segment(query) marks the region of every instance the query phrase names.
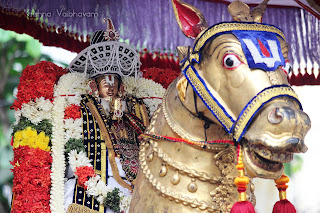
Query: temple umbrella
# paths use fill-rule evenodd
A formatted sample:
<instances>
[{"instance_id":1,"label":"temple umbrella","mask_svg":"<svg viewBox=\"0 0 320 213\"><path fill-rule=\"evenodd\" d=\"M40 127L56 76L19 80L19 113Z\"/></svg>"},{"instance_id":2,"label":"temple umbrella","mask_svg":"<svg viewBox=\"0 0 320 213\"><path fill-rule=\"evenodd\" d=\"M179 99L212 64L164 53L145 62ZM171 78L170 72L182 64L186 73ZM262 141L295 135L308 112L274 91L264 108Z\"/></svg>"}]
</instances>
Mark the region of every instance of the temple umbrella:
<instances>
[{"instance_id":1,"label":"temple umbrella","mask_svg":"<svg viewBox=\"0 0 320 213\"><path fill-rule=\"evenodd\" d=\"M176 46L192 46L192 40L185 37L181 32L175 20L170 0L119 0L115 1L107 0L81 0L77 1L65 0L46 1L38 0L18 0L14 1L0 0L0 28L30 35L37 39L45 45L61 47L74 52L79 52L88 46L91 33L97 30L105 29L106 25L101 21L106 17L111 18L119 32L122 39L128 42L141 52L141 56L148 52L150 57L158 57L162 60L167 59L165 54L169 55L174 53ZM320 53L316 50L320 47L319 20L319 1L305 0L287 0L283 1L271 0L268 4L268 8L262 22L277 26L283 30L287 40L290 45L289 58L296 71L292 83L297 84L320 84L320 79L316 79L314 75L318 74L318 64L320 64ZM231 17L227 11L228 1L210 0L184 0L201 10L208 21L208 25L212 25L222 21L231 21ZM244 0L251 5L256 5L262 1ZM153 66L163 64L152 60ZM176 67L176 63L174 62L169 66ZM159 55L153 54L155 50ZM308 74L304 68L308 68Z\"/></svg>"}]
</instances>

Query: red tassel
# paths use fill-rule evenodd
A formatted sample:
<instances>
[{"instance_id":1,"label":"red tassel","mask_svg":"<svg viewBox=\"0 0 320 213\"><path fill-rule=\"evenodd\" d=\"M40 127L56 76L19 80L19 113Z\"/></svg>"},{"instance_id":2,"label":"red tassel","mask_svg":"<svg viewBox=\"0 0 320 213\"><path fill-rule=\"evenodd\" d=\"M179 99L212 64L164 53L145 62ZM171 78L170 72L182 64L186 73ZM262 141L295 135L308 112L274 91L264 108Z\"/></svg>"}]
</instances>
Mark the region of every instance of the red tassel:
<instances>
[{"instance_id":1,"label":"red tassel","mask_svg":"<svg viewBox=\"0 0 320 213\"><path fill-rule=\"evenodd\" d=\"M288 187L287 183L289 182L289 177L283 174L279 179L274 180L279 191L279 193L280 201L276 202L273 209L273 213L296 213L296 210L294 206L286 198L286 190Z\"/></svg>"},{"instance_id":2,"label":"red tassel","mask_svg":"<svg viewBox=\"0 0 320 213\"><path fill-rule=\"evenodd\" d=\"M282 199L284 200L281 200L277 202L276 203L273 208L273 209L272 213L296 213L296 210L292 203L286 199Z\"/></svg>"},{"instance_id":3,"label":"red tassel","mask_svg":"<svg viewBox=\"0 0 320 213\"><path fill-rule=\"evenodd\" d=\"M255 210L253 204L249 201L239 201L235 203L232 208L230 212L231 213L255 213Z\"/></svg>"}]
</instances>

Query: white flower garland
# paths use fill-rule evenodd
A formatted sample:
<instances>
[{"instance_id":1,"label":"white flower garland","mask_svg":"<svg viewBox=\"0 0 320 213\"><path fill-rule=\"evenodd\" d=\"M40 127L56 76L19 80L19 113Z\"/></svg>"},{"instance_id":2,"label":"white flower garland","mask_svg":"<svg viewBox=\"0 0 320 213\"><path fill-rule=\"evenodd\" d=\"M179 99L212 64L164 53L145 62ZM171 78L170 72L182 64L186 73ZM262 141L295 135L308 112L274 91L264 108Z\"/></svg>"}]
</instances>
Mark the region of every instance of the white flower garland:
<instances>
[{"instance_id":1,"label":"white flower garland","mask_svg":"<svg viewBox=\"0 0 320 213\"><path fill-rule=\"evenodd\" d=\"M45 119L48 119L51 124L52 120L52 109L53 105L49 99L45 99L44 97L40 97L35 99L35 101L31 101L27 103L23 103L20 110L16 110L14 114L15 114L15 118L16 120L14 124L18 124L20 120L21 116L24 116L34 124L38 124L40 122Z\"/></svg>"},{"instance_id":2,"label":"white flower garland","mask_svg":"<svg viewBox=\"0 0 320 213\"><path fill-rule=\"evenodd\" d=\"M82 136L81 128L82 122L82 118L74 120L72 119L64 119L64 115L65 107L71 104L79 105L81 98L81 94L85 93L87 88L85 83L86 79L82 74L76 73L69 73L60 77L59 82L55 85L54 92L55 99L54 99L52 111L53 124L52 145L52 169L51 178L52 184L50 194L51 194L50 201L50 208L52 213L58 213L65 212L64 205L64 179L66 166L64 154L65 148L64 150L65 144L70 138L81 138Z\"/></svg>"},{"instance_id":3,"label":"white flower garland","mask_svg":"<svg viewBox=\"0 0 320 213\"><path fill-rule=\"evenodd\" d=\"M128 76L130 77L123 77L123 82L125 85L127 94L133 95L134 96L138 98L146 98L143 101L149 109L150 113L150 117L152 115L162 101L162 97L163 97L166 90L161 84L157 83L152 80L143 78L140 78L137 85L134 77Z\"/></svg>"},{"instance_id":4,"label":"white flower garland","mask_svg":"<svg viewBox=\"0 0 320 213\"><path fill-rule=\"evenodd\" d=\"M104 199L106 198L108 193L114 191L111 187L106 185L104 181L102 181L100 176L96 174L96 176L91 177L84 183L86 187L87 185L86 194L87 194L95 197L100 204L103 204ZM77 171L77 167L86 167L84 166L92 167L90 161L87 157L85 153L81 151L78 154L76 150L72 150L68 155L69 163L71 168L74 173ZM119 190L120 196L120 211L128 212L131 200L131 196L126 196L120 191Z\"/></svg>"},{"instance_id":5,"label":"white flower garland","mask_svg":"<svg viewBox=\"0 0 320 213\"><path fill-rule=\"evenodd\" d=\"M52 155L51 182L52 182L50 194L50 208L52 213L58 213L65 212L64 205L64 180L65 168L66 168L64 152L65 148L64 149L65 143L64 136L65 132L63 126L64 110L66 102L65 97L56 97L54 100L54 104L52 112L53 119L52 140L51 139L52 145Z\"/></svg>"},{"instance_id":6,"label":"white flower garland","mask_svg":"<svg viewBox=\"0 0 320 213\"><path fill-rule=\"evenodd\" d=\"M54 92L54 96L73 95L69 97L73 97L72 96L78 97L74 104L76 103L80 103L81 99L81 94L85 94L90 88L86 84L87 79L86 76L80 73L74 72L76 73L68 73L60 77L59 81L55 86ZM67 101L69 101L73 102L73 98L71 98Z\"/></svg>"},{"instance_id":7,"label":"white flower garland","mask_svg":"<svg viewBox=\"0 0 320 213\"><path fill-rule=\"evenodd\" d=\"M81 151L78 153L77 154L77 150L72 150L72 151L68 153L68 158L70 167L73 172L76 172L76 168L78 167L85 166L92 167L91 163L89 162L91 162L87 157L85 152Z\"/></svg>"},{"instance_id":8,"label":"white flower garland","mask_svg":"<svg viewBox=\"0 0 320 213\"><path fill-rule=\"evenodd\" d=\"M82 128L83 119L81 118L75 120L71 118L67 119L64 119L65 137L65 142L68 142L70 138L78 139L82 139ZM78 103L77 105L79 105Z\"/></svg>"}]
</instances>

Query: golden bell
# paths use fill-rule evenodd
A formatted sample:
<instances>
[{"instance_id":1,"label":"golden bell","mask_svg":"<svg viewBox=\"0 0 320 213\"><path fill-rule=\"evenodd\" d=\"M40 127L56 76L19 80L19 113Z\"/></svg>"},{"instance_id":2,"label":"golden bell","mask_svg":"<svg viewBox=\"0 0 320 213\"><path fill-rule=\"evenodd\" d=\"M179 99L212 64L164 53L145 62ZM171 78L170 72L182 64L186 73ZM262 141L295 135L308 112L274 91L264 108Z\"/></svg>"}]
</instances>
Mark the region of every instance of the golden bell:
<instances>
[{"instance_id":1,"label":"golden bell","mask_svg":"<svg viewBox=\"0 0 320 213\"><path fill-rule=\"evenodd\" d=\"M178 171L174 172L176 173L171 177L171 182L173 185L177 185L180 181L180 176Z\"/></svg>"},{"instance_id":2,"label":"golden bell","mask_svg":"<svg viewBox=\"0 0 320 213\"><path fill-rule=\"evenodd\" d=\"M147 161L150 162L153 160L154 154L155 153L151 152L147 155Z\"/></svg>"},{"instance_id":3,"label":"golden bell","mask_svg":"<svg viewBox=\"0 0 320 213\"><path fill-rule=\"evenodd\" d=\"M187 188L189 192L193 193L197 191L197 185L194 178L192 178L190 183L188 184Z\"/></svg>"},{"instance_id":4,"label":"golden bell","mask_svg":"<svg viewBox=\"0 0 320 213\"><path fill-rule=\"evenodd\" d=\"M159 176L162 177L164 177L167 173L167 169L166 164L162 164L161 168L159 172Z\"/></svg>"}]
</instances>

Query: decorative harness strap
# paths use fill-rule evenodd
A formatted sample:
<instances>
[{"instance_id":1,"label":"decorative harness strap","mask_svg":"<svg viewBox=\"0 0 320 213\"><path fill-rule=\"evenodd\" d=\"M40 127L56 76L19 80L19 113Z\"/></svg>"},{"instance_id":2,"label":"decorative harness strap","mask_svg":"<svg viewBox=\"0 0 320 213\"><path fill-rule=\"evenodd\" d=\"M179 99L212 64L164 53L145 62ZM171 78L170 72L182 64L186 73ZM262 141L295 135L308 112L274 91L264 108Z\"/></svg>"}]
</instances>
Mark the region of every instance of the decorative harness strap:
<instances>
[{"instance_id":1,"label":"decorative harness strap","mask_svg":"<svg viewBox=\"0 0 320 213\"><path fill-rule=\"evenodd\" d=\"M293 100L302 108L297 96L290 86L286 85L274 85L264 89L251 99L241 112L237 119L228 107L224 105L223 101L216 91L209 90L205 80L200 75L193 65L196 63L200 64L201 56L201 51L208 42L220 35L225 34L234 34L241 41L242 31L247 32L258 33L261 37L261 32L266 32L270 39L274 39L278 36L285 40L283 33L280 29L274 26L264 24L231 22L232 23L223 23L212 26L205 31L196 42L192 53L183 60L181 62L181 68L182 72L197 94L227 132L232 135L234 140L239 142L241 140L253 118L260 109L266 104L272 100L279 97L287 97ZM284 64L283 56L280 51L279 59L269 58L264 58L260 64L264 63L268 65L266 62L274 61L273 66L270 66L267 71L274 71L279 66ZM279 43L275 43L276 47L279 51Z\"/></svg>"}]
</instances>

